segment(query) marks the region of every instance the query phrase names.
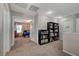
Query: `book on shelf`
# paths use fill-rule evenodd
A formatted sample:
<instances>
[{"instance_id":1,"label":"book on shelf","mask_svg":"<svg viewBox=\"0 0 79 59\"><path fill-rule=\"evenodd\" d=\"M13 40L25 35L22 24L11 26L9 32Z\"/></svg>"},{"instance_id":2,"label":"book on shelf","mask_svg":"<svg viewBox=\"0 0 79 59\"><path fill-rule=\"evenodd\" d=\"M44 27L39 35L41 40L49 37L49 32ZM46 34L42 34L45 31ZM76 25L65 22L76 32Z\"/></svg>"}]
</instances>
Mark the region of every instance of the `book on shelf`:
<instances>
[{"instance_id":1,"label":"book on shelf","mask_svg":"<svg viewBox=\"0 0 79 59\"><path fill-rule=\"evenodd\" d=\"M53 32L53 30L50 30L50 32Z\"/></svg>"},{"instance_id":2,"label":"book on shelf","mask_svg":"<svg viewBox=\"0 0 79 59\"><path fill-rule=\"evenodd\" d=\"M55 36L57 36L57 33L55 33Z\"/></svg>"},{"instance_id":3,"label":"book on shelf","mask_svg":"<svg viewBox=\"0 0 79 59\"><path fill-rule=\"evenodd\" d=\"M45 35L43 35L43 38L47 38L47 36Z\"/></svg>"},{"instance_id":4,"label":"book on shelf","mask_svg":"<svg viewBox=\"0 0 79 59\"><path fill-rule=\"evenodd\" d=\"M50 36L54 36L54 33L50 33Z\"/></svg>"},{"instance_id":5,"label":"book on shelf","mask_svg":"<svg viewBox=\"0 0 79 59\"><path fill-rule=\"evenodd\" d=\"M48 42L48 38L47 40L46 38L44 42Z\"/></svg>"},{"instance_id":6,"label":"book on shelf","mask_svg":"<svg viewBox=\"0 0 79 59\"><path fill-rule=\"evenodd\" d=\"M53 26L50 26L50 28L53 28Z\"/></svg>"},{"instance_id":7,"label":"book on shelf","mask_svg":"<svg viewBox=\"0 0 79 59\"><path fill-rule=\"evenodd\" d=\"M41 43L44 43L46 41L42 40L41 39Z\"/></svg>"},{"instance_id":8,"label":"book on shelf","mask_svg":"<svg viewBox=\"0 0 79 59\"><path fill-rule=\"evenodd\" d=\"M46 32L41 32L41 34L48 34L48 31L44 31Z\"/></svg>"},{"instance_id":9,"label":"book on shelf","mask_svg":"<svg viewBox=\"0 0 79 59\"><path fill-rule=\"evenodd\" d=\"M58 29L56 29L55 32L58 32Z\"/></svg>"}]
</instances>

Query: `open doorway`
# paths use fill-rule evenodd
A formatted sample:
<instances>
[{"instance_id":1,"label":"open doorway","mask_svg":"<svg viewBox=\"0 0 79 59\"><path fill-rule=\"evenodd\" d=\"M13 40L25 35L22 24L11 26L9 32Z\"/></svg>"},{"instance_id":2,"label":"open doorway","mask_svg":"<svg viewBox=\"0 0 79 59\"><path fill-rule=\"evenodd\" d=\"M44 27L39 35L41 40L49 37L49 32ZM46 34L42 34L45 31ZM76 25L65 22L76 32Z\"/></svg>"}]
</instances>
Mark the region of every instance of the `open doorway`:
<instances>
[{"instance_id":1,"label":"open doorway","mask_svg":"<svg viewBox=\"0 0 79 59\"><path fill-rule=\"evenodd\" d=\"M31 20L25 20L21 22L19 21L15 21L14 24L14 46L15 48L20 47L24 44L27 43L29 43L31 39L30 38L30 34L31 24Z\"/></svg>"}]
</instances>

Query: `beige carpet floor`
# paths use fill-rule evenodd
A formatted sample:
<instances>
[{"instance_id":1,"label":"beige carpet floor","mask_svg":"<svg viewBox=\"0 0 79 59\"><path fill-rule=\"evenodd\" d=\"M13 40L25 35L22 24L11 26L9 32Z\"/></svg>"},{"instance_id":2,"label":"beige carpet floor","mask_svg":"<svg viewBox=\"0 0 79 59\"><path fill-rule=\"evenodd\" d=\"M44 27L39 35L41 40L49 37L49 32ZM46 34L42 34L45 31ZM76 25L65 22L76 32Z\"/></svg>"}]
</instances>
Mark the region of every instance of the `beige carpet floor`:
<instances>
[{"instance_id":1,"label":"beige carpet floor","mask_svg":"<svg viewBox=\"0 0 79 59\"><path fill-rule=\"evenodd\" d=\"M15 41L15 46L11 49L12 50L5 55L10 56L69 56L69 55L63 52L62 51L63 47L62 49L62 41L60 40L55 41L44 45L38 45L30 40L29 38L17 38Z\"/></svg>"}]
</instances>

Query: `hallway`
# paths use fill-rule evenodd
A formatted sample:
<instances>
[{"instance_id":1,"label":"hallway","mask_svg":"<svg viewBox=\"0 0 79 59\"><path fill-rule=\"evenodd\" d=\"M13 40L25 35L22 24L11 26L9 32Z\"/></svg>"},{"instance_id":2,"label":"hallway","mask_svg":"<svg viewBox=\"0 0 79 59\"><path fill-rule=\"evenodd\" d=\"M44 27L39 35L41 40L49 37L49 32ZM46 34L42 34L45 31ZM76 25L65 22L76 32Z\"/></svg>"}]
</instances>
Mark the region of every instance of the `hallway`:
<instances>
[{"instance_id":1,"label":"hallway","mask_svg":"<svg viewBox=\"0 0 79 59\"><path fill-rule=\"evenodd\" d=\"M62 52L62 41L60 40L53 42L52 42L48 44L42 45L38 45L33 42L27 38L17 38L15 44L15 45L12 49L7 55L8 56L70 56L67 54Z\"/></svg>"}]
</instances>

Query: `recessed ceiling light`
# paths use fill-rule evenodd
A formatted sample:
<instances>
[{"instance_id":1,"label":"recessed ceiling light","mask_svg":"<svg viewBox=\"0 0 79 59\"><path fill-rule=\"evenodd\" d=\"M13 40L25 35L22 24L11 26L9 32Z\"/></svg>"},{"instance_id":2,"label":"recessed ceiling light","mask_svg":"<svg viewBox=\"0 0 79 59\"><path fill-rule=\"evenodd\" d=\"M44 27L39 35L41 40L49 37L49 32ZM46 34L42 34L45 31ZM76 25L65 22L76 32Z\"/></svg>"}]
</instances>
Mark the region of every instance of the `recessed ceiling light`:
<instances>
[{"instance_id":1,"label":"recessed ceiling light","mask_svg":"<svg viewBox=\"0 0 79 59\"><path fill-rule=\"evenodd\" d=\"M24 20L24 22L31 22L33 20Z\"/></svg>"},{"instance_id":2,"label":"recessed ceiling light","mask_svg":"<svg viewBox=\"0 0 79 59\"><path fill-rule=\"evenodd\" d=\"M58 18L64 18L62 16L58 16Z\"/></svg>"},{"instance_id":3,"label":"recessed ceiling light","mask_svg":"<svg viewBox=\"0 0 79 59\"><path fill-rule=\"evenodd\" d=\"M67 20L67 18L64 18L60 20L62 21L62 22Z\"/></svg>"},{"instance_id":4,"label":"recessed ceiling light","mask_svg":"<svg viewBox=\"0 0 79 59\"><path fill-rule=\"evenodd\" d=\"M47 11L46 14L48 15L50 15L54 12L52 11Z\"/></svg>"},{"instance_id":5,"label":"recessed ceiling light","mask_svg":"<svg viewBox=\"0 0 79 59\"><path fill-rule=\"evenodd\" d=\"M52 11L48 11L47 14L52 14Z\"/></svg>"},{"instance_id":6,"label":"recessed ceiling light","mask_svg":"<svg viewBox=\"0 0 79 59\"><path fill-rule=\"evenodd\" d=\"M64 18L61 16L57 16L59 17L53 17L56 18Z\"/></svg>"}]
</instances>

